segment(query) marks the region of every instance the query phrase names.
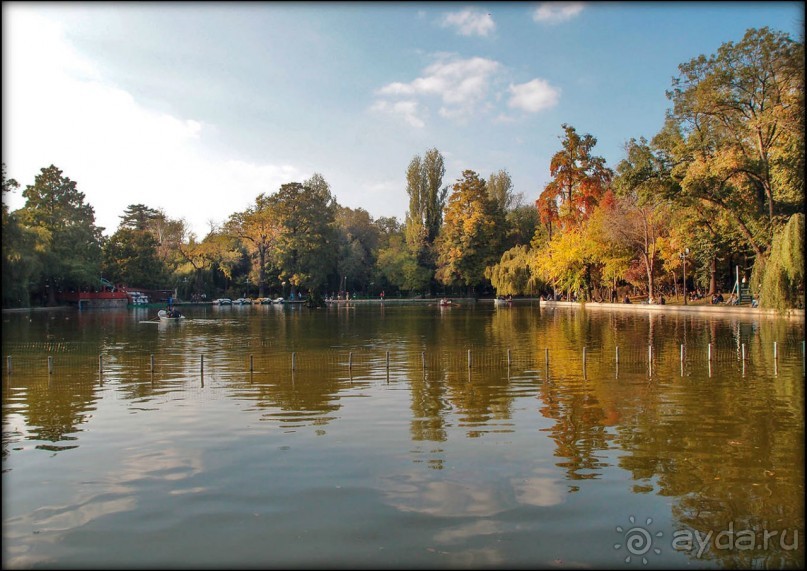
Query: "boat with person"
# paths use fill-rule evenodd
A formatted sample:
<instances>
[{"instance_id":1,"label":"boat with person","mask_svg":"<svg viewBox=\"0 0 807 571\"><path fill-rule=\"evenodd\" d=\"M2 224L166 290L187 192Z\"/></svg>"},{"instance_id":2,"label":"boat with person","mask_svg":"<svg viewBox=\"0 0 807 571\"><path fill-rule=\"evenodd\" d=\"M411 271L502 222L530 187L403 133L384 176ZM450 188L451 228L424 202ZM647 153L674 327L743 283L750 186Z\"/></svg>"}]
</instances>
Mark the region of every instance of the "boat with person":
<instances>
[{"instance_id":1,"label":"boat with person","mask_svg":"<svg viewBox=\"0 0 807 571\"><path fill-rule=\"evenodd\" d=\"M163 309L158 311L158 316L161 321L178 321L186 318L180 311L174 309L168 310Z\"/></svg>"}]
</instances>

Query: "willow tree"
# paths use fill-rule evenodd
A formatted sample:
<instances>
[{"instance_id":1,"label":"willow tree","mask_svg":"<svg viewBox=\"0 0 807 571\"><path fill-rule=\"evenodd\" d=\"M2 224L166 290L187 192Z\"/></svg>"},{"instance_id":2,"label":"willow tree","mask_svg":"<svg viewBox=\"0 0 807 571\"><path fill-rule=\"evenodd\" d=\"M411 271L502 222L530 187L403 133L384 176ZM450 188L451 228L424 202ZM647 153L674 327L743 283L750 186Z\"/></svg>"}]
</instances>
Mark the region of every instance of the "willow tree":
<instances>
[{"instance_id":1,"label":"willow tree","mask_svg":"<svg viewBox=\"0 0 807 571\"><path fill-rule=\"evenodd\" d=\"M796 307L804 307L805 298L804 279L804 261L805 217L802 212L793 215L785 226L774 238L769 257L755 271L751 279L752 288L757 285L760 293L760 305L781 310Z\"/></svg>"},{"instance_id":2,"label":"willow tree","mask_svg":"<svg viewBox=\"0 0 807 571\"><path fill-rule=\"evenodd\" d=\"M530 254L529 245L517 245L503 253L498 263L487 267L484 274L499 295L516 295L532 293L536 284L529 267Z\"/></svg>"}]
</instances>

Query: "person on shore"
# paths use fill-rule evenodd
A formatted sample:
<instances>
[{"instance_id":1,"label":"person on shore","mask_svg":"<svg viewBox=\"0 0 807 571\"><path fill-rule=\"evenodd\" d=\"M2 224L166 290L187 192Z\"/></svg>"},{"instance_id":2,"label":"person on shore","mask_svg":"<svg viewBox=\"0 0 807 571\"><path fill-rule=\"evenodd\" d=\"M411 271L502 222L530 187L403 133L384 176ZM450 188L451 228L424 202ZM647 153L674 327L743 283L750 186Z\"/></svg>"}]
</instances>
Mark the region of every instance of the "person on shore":
<instances>
[{"instance_id":1,"label":"person on shore","mask_svg":"<svg viewBox=\"0 0 807 571\"><path fill-rule=\"evenodd\" d=\"M629 299L628 295L625 295L624 299L624 303L626 304L630 304L631 302L630 297Z\"/></svg>"}]
</instances>

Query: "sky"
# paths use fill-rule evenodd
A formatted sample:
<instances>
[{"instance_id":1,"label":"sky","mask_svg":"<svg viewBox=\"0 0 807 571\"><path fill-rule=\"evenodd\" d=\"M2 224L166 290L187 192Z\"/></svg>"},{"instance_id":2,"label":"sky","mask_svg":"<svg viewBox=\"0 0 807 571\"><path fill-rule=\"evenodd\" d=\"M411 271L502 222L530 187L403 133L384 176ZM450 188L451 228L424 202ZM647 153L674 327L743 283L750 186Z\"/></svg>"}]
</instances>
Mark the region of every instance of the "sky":
<instances>
[{"instance_id":1,"label":"sky","mask_svg":"<svg viewBox=\"0 0 807 571\"><path fill-rule=\"evenodd\" d=\"M411 159L435 148L443 155L446 169L442 184L451 186L469 168L484 178L505 169L525 204L533 203L550 179L550 157L561 149L564 123L598 140L593 152L614 168L625 157L624 146L630 139L651 138L660 130L671 103L666 95L680 66L701 55L712 56L725 42L740 42L747 29L767 27L803 39L804 2L378 2L142 2L2 2L2 162L21 188L2 199L14 210L25 204L22 192L42 169L54 164L76 183L108 237L117 229L126 206L140 203L185 221L200 239L232 214L247 209L260 193L273 194L285 183L305 181L317 172L323 176L340 206L365 209L374 219L393 215L403 222L408 207L405 174Z\"/></svg>"}]
</instances>

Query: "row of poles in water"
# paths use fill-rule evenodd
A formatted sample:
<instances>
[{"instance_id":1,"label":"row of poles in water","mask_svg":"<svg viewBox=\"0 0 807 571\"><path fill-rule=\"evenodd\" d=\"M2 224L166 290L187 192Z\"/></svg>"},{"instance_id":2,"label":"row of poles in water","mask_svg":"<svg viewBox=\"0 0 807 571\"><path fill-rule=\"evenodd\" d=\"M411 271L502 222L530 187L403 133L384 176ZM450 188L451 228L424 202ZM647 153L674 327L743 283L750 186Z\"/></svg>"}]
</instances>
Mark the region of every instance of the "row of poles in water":
<instances>
[{"instance_id":1,"label":"row of poles in water","mask_svg":"<svg viewBox=\"0 0 807 571\"><path fill-rule=\"evenodd\" d=\"M711 363L713 359L712 344L709 343L707 349L707 359L709 366L709 374L711 377ZM686 356L685 345L680 344L680 358L682 374ZM54 374L54 356L47 356L48 374ZM775 371L778 365L778 349L777 342L773 342L773 355ZM648 364L652 375L653 351L653 345L648 345ZM291 370L295 371L297 367L297 352L291 352ZM582 362L584 377L586 368L587 349L584 345L582 349ZM741 344L741 362L744 370L746 359L746 345ZM467 369L472 369L472 349L467 349ZM511 367L512 361L511 349L507 348L506 361L508 369ZM12 358L9 354L7 358L7 373L11 374L13 370ZM104 371L103 355L99 354L98 360L100 374ZM254 362L253 355L249 354L249 373L254 372ZM348 369L353 369L353 352L348 352ZM615 363L618 368L620 358L619 346L615 347ZM154 374L155 366L154 354L150 354L150 370ZM426 370L426 351L421 353L422 368ZM390 369L390 351L386 351L386 370ZM545 361L547 368L549 365L549 348L545 348ZM204 373L204 355L200 355L200 372ZM804 362L805 350L805 342L802 340L802 356Z\"/></svg>"}]
</instances>

